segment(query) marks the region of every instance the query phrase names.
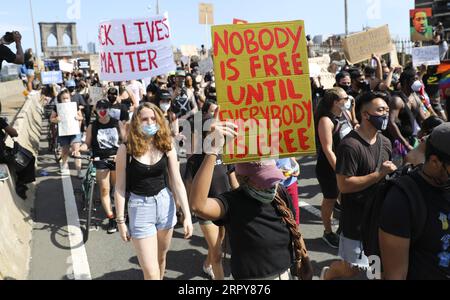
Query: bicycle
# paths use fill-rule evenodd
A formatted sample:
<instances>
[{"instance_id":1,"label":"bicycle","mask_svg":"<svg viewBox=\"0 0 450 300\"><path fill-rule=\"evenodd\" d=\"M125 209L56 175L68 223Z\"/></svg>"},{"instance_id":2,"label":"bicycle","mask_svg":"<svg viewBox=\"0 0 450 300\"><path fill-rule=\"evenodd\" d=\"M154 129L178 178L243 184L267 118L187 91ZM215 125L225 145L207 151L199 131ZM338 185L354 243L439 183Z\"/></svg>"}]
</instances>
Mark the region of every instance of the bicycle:
<instances>
[{"instance_id":1,"label":"bicycle","mask_svg":"<svg viewBox=\"0 0 450 300\"><path fill-rule=\"evenodd\" d=\"M74 156L71 156L72 158L77 159L85 160L89 161L86 173L82 181L81 187L82 191L83 211L87 212L85 229L84 236L84 242L87 242L89 238L89 233L91 230L91 225L93 218L93 213L96 211L95 206L94 195L95 187L97 183L96 174L96 169L94 165L94 161L99 161L100 159L89 156L82 156L78 157ZM114 158L103 159L106 163L114 163ZM94 231L98 231L98 225L96 223Z\"/></svg>"}]
</instances>

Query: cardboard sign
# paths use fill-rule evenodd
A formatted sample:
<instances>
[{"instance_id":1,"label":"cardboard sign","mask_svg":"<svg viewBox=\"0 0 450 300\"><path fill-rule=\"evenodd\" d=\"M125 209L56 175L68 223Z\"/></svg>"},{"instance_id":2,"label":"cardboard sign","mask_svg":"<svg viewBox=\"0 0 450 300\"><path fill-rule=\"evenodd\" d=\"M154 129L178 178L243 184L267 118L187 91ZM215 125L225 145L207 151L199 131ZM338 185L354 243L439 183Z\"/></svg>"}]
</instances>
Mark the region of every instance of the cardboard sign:
<instances>
[{"instance_id":1,"label":"cardboard sign","mask_svg":"<svg viewBox=\"0 0 450 300\"><path fill-rule=\"evenodd\" d=\"M106 98L104 95L103 88L101 87L97 87L89 86L89 94L91 102L90 104L95 106L97 102L101 100Z\"/></svg>"},{"instance_id":2,"label":"cardboard sign","mask_svg":"<svg viewBox=\"0 0 450 300\"><path fill-rule=\"evenodd\" d=\"M433 38L433 28L431 24L432 20L432 8L423 8L419 9L410 10L410 22L411 40L415 42L424 41L431 41Z\"/></svg>"},{"instance_id":3,"label":"cardboard sign","mask_svg":"<svg viewBox=\"0 0 450 300\"><path fill-rule=\"evenodd\" d=\"M214 9L213 4L204 3L200 3L199 6L199 24L206 25L213 25L214 23Z\"/></svg>"},{"instance_id":4,"label":"cardboard sign","mask_svg":"<svg viewBox=\"0 0 450 300\"><path fill-rule=\"evenodd\" d=\"M171 32L168 15L140 19L114 20L101 23L99 31L100 57L101 72L100 73L100 79L107 81L117 81L136 80L165 74L176 69L176 66L174 62L171 41Z\"/></svg>"},{"instance_id":5,"label":"cardboard sign","mask_svg":"<svg viewBox=\"0 0 450 300\"><path fill-rule=\"evenodd\" d=\"M80 126L79 121L75 119L78 115L77 103L73 102L68 103L57 103L57 111L58 115L61 119L61 121L58 125L58 132L60 137L66 136L70 136L80 134Z\"/></svg>"},{"instance_id":6,"label":"cardboard sign","mask_svg":"<svg viewBox=\"0 0 450 300\"><path fill-rule=\"evenodd\" d=\"M49 72L41 72L41 78L42 84L46 85L53 84L58 84L63 83L63 79L62 72L60 71L51 71Z\"/></svg>"},{"instance_id":7,"label":"cardboard sign","mask_svg":"<svg viewBox=\"0 0 450 300\"><path fill-rule=\"evenodd\" d=\"M345 57L350 64L356 64L369 59L372 57L372 54L383 55L392 52L392 42L390 34L388 25L386 25L381 27L372 29L352 35L351 35L344 39L343 44Z\"/></svg>"},{"instance_id":8,"label":"cardboard sign","mask_svg":"<svg viewBox=\"0 0 450 300\"><path fill-rule=\"evenodd\" d=\"M59 69L64 72L68 72L71 73L74 71L74 64L63 60L60 60L59 63Z\"/></svg>"},{"instance_id":9,"label":"cardboard sign","mask_svg":"<svg viewBox=\"0 0 450 300\"><path fill-rule=\"evenodd\" d=\"M224 148L224 163L237 163L257 161L263 158L280 158L307 155L316 153L315 137L308 61L304 23L303 21L290 21L292 22L262 23L216 26L212 28L214 63L218 101L221 107L220 119L233 121L239 126L237 139Z\"/></svg>"},{"instance_id":10,"label":"cardboard sign","mask_svg":"<svg viewBox=\"0 0 450 300\"><path fill-rule=\"evenodd\" d=\"M393 68L401 66L398 59L398 54L397 49L395 44L391 45L393 46L392 51L390 53L390 57L391 67L393 67Z\"/></svg>"},{"instance_id":11,"label":"cardboard sign","mask_svg":"<svg viewBox=\"0 0 450 300\"><path fill-rule=\"evenodd\" d=\"M83 70L90 70L90 60L86 59L79 59L78 62L78 69Z\"/></svg>"},{"instance_id":12,"label":"cardboard sign","mask_svg":"<svg viewBox=\"0 0 450 300\"><path fill-rule=\"evenodd\" d=\"M248 21L243 20L234 18L233 20L233 24L248 24Z\"/></svg>"},{"instance_id":13,"label":"cardboard sign","mask_svg":"<svg viewBox=\"0 0 450 300\"><path fill-rule=\"evenodd\" d=\"M309 61L310 75L311 78L316 78L320 76L321 80L321 84L323 85L325 89L329 89L333 87L336 82L335 79L335 74L332 73L328 71L328 68L330 64L331 60L329 55L327 54L326 54L321 57L310 58L308 61Z\"/></svg>"},{"instance_id":14,"label":"cardboard sign","mask_svg":"<svg viewBox=\"0 0 450 300\"><path fill-rule=\"evenodd\" d=\"M192 56L196 56L198 55L198 51L196 46L194 45L184 45L180 47L181 52L182 56L190 57Z\"/></svg>"},{"instance_id":15,"label":"cardboard sign","mask_svg":"<svg viewBox=\"0 0 450 300\"><path fill-rule=\"evenodd\" d=\"M432 65L440 65L440 57L439 46L430 46L426 47L420 47L414 48L412 49L413 65L415 67L423 65L431 66Z\"/></svg>"}]
</instances>

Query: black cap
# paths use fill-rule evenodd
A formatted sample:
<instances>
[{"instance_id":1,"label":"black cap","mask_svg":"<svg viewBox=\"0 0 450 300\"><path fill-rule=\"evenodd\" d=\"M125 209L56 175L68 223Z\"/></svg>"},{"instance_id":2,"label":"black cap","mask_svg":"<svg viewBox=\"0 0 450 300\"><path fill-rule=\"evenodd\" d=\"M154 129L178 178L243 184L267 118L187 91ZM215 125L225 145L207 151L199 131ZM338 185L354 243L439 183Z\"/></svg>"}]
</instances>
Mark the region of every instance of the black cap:
<instances>
[{"instance_id":1,"label":"black cap","mask_svg":"<svg viewBox=\"0 0 450 300\"><path fill-rule=\"evenodd\" d=\"M450 123L448 122L447 122L435 128L430 136L430 142L435 149L442 153L446 155L450 158Z\"/></svg>"},{"instance_id":2,"label":"black cap","mask_svg":"<svg viewBox=\"0 0 450 300\"><path fill-rule=\"evenodd\" d=\"M104 99L97 101L96 108L99 109L107 109L111 108L111 104L110 101Z\"/></svg>"},{"instance_id":3,"label":"black cap","mask_svg":"<svg viewBox=\"0 0 450 300\"><path fill-rule=\"evenodd\" d=\"M160 100L170 100L172 99L172 95L166 90L160 90L158 94L159 101Z\"/></svg>"}]
</instances>

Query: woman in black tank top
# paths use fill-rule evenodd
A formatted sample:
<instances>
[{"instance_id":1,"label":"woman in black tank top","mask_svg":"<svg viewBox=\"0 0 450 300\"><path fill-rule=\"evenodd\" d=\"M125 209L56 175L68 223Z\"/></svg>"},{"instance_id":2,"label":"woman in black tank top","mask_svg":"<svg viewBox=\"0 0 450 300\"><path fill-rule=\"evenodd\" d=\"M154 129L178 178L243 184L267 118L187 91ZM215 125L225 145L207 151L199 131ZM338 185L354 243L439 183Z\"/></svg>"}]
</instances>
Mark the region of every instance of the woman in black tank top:
<instances>
[{"instance_id":1,"label":"woman in black tank top","mask_svg":"<svg viewBox=\"0 0 450 300\"><path fill-rule=\"evenodd\" d=\"M109 234L117 232L117 224L115 223L113 210L111 205L110 190L115 186L116 176L114 158L116 156L119 145L124 139L124 131L120 128L125 125L119 123L119 121L111 118L109 114L111 107L111 103L107 100L99 100L96 105L96 110L98 117L88 128L86 132L86 140L81 149L85 151L92 149L94 164L96 171L97 182L99 186L102 205L106 215L109 219L109 223L107 231Z\"/></svg>"},{"instance_id":2,"label":"woman in black tank top","mask_svg":"<svg viewBox=\"0 0 450 300\"><path fill-rule=\"evenodd\" d=\"M172 137L160 109L151 103L143 103L134 113L128 134L127 145L123 145L119 148L116 165L117 177L115 200L117 215L117 221L121 237L125 241L133 241L145 279L151 280L162 279L165 271L166 259L176 220L175 200L179 203L185 217L183 225L186 239L192 237L193 229L186 191L180 173L176 150L172 146ZM125 193L130 192L130 199L128 205L129 229L125 224Z\"/></svg>"},{"instance_id":3,"label":"woman in black tank top","mask_svg":"<svg viewBox=\"0 0 450 300\"><path fill-rule=\"evenodd\" d=\"M334 88L327 91L323 99L319 104L316 119L317 124L316 126L318 138L318 157L316 167L316 174L324 196L321 209L323 222L325 229L323 238L325 242L333 248L337 248L339 244L339 239L337 235L333 233L331 223L333 210L339 195L339 191L337 184L335 169L336 169L336 154L337 148L340 142L353 128L349 119L346 117L345 106L348 96L342 88Z\"/></svg>"}]
</instances>

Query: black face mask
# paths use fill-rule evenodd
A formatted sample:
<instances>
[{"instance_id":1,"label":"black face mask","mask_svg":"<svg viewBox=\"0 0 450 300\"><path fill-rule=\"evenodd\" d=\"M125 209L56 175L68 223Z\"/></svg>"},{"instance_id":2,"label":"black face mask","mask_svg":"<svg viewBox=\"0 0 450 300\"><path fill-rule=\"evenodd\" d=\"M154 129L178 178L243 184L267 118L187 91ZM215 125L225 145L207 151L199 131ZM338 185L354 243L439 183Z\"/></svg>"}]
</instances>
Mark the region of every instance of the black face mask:
<instances>
[{"instance_id":1,"label":"black face mask","mask_svg":"<svg viewBox=\"0 0 450 300\"><path fill-rule=\"evenodd\" d=\"M340 89L341 88L347 93L351 90L351 86L343 85L339 85Z\"/></svg>"},{"instance_id":2,"label":"black face mask","mask_svg":"<svg viewBox=\"0 0 450 300\"><path fill-rule=\"evenodd\" d=\"M113 95L108 95L108 99L111 104L114 104L116 102L117 98L117 96Z\"/></svg>"}]
</instances>

